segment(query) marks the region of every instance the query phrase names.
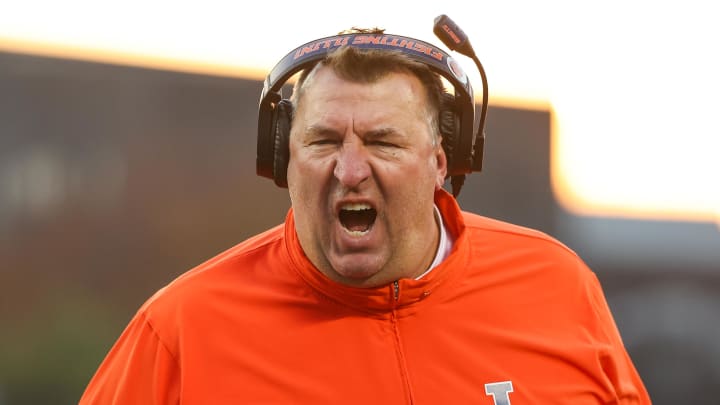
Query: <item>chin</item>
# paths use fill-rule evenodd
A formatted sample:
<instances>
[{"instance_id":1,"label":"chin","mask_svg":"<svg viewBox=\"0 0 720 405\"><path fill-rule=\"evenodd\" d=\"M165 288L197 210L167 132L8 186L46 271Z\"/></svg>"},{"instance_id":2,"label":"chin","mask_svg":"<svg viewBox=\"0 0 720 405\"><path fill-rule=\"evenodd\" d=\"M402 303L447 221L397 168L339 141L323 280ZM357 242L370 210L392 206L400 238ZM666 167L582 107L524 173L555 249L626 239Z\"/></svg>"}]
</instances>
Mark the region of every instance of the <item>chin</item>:
<instances>
[{"instance_id":1,"label":"chin","mask_svg":"<svg viewBox=\"0 0 720 405\"><path fill-rule=\"evenodd\" d=\"M374 282L377 278L379 272L380 274L380 269L376 267L367 265L368 266L359 266L357 262L355 262L350 265L343 266L338 264L334 269L337 276L339 276L337 281L349 285L370 287L374 286Z\"/></svg>"},{"instance_id":2,"label":"chin","mask_svg":"<svg viewBox=\"0 0 720 405\"><path fill-rule=\"evenodd\" d=\"M370 271L364 267L362 268L358 268L344 269L336 270L336 273L340 275L344 279L353 280L359 282L369 279L376 275L379 271L371 270Z\"/></svg>"}]
</instances>

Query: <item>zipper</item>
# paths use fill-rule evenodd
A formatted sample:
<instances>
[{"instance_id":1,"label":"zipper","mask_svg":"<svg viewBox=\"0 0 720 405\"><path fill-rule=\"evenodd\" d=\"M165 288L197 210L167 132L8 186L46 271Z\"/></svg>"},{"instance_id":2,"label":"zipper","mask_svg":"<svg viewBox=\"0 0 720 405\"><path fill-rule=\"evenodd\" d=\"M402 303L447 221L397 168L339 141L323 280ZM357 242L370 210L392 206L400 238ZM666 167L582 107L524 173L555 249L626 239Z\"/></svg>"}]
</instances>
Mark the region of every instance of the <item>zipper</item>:
<instances>
[{"instance_id":1,"label":"zipper","mask_svg":"<svg viewBox=\"0 0 720 405\"><path fill-rule=\"evenodd\" d=\"M390 320L393 329L395 349L401 376L400 377L403 382L406 399L408 405L413 405L415 401L414 402L413 394L409 379L407 362L406 362L398 323L397 310L397 303L399 299L400 291L399 281L393 281L392 290L392 295L394 300Z\"/></svg>"}]
</instances>

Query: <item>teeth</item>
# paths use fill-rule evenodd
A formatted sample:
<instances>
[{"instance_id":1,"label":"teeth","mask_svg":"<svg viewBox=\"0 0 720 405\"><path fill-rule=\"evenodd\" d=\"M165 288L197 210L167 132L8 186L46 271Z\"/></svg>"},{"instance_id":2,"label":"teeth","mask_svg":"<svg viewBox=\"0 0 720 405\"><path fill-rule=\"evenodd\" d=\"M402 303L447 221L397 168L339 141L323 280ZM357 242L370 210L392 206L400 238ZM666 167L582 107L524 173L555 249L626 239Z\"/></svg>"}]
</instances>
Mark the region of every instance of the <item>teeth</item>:
<instances>
[{"instance_id":1,"label":"teeth","mask_svg":"<svg viewBox=\"0 0 720 405\"><path fill-rule=\"evenodd\" d=\"M357 237L362 236L366 234L370 231L369 229L365 231L352 231L345 228L343 228L346 232L352 236Z\"/></svg>"},{"instance_id":2,"label":"teeth","mask_svg":"<svg viewBox=\"0 0 720 405\"><path fill-rule=\"evenodd\" d=\"M348 204L344 204L341 208L342 210L355 211L368 210L372 208L369 204L363 203L350 203Z\"/></svg>"}]
</instances>

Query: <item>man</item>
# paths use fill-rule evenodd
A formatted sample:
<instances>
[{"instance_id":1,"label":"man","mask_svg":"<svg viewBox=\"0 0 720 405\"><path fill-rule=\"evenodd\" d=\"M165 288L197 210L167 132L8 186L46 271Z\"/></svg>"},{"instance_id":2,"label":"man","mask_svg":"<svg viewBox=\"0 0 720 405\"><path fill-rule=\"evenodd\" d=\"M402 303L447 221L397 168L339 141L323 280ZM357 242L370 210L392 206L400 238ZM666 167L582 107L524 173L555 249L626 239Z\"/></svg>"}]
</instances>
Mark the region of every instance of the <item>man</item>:
<instances>
[{"instance_id":1,"label":"man","mask_svg":"<svg viewBox=\"0 0 720 405\"><path fill-rule=\"evenodd\" d=\"M572 251L544 234L461 211L454 198L442 189L449 168L441 134L442 82L428 67L399 51L367 50L344 44L304 71L295 88L287 116L291 117L286 175L292 206L284 224L250 239L181 276L145 303L108 355L81 398L81 404L221 404L238 403L355 404L648 404L650 400L623 346L595 276Z\"/></svg>"}]
</instances>

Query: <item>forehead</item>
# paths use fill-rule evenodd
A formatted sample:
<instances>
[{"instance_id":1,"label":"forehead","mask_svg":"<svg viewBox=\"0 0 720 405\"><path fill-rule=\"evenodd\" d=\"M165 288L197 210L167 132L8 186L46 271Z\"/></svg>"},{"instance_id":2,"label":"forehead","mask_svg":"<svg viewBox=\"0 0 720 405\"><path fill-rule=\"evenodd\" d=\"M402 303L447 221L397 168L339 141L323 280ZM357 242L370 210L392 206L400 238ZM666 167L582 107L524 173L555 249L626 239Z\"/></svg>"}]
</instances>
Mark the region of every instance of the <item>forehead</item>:
<instances>
[{"instance_id":1,"label":"forehead","mask_svg":"<svg viewBox=\"0 0 720 405\"><path fill-rule=\"evenodd\" d=\"M392 72L370 82L362 82L352 81L339 77L331 68L322 66L318 68L309 75L296 101L296 115L323 113L329 110L345 110L350 109L360 112L379 114L383 112L407 113L415 112L421 115L427 115L427 98L425 90L419 79L409 73Z\"/></svg>"}]
</instances>

